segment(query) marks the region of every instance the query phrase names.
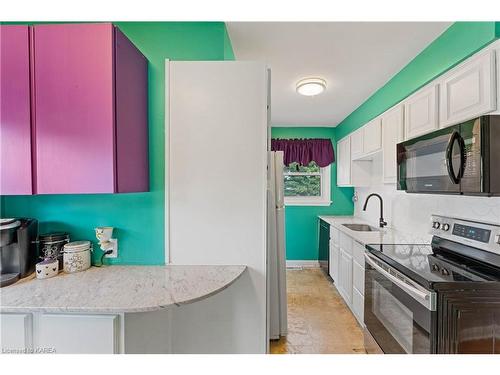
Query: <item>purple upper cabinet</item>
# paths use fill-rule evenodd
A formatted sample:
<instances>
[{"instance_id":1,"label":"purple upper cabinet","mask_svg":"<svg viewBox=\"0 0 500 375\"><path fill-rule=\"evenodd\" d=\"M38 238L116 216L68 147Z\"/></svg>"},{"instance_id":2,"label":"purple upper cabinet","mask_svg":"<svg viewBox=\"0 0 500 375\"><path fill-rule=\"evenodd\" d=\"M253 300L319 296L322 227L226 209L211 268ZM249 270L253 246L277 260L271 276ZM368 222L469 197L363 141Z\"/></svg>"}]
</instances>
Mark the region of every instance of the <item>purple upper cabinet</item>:
<instances>
[{"instance_id":1,"label":"purple upper cabinet","mask_svg":"<svg viewBox=\"0 0 500 375\"><path fill-rule=\"evenodd\" d=\"M35 94L34 119L36 146L36 194L77 193L103 193L147 191L149 171L147 149L148 130L147 123L147 61L123 35L110 24L57 24L34 26L32 34L34 49L34 90ZM128 82L122 83L125 78Z\"/></svg>"},{"instance_id":2,"label":"purple upper cabinet","mask_svg":"<svg viewBox=\"0 0 500 375\"><path fill-rule=\"evenodd\" d=\"M0 164L0 195L19 195L32 194L31 125L30 120L30 84L29 61L29 32L27 26L0 26Z\"/></svg>"},{"instance_id":3,"label":"purple upper cabinet","mask_svg":"<svg viewBox=\"0 0 500 375\"><path fill-rule=\"evenodd\" d=\"M149 191L148 137L147 117L148 109L148 63L146 59L118 28L115 28L115 80L116 116L116 164L117 192L124 192Z\"/></svg>"}]
</instances>

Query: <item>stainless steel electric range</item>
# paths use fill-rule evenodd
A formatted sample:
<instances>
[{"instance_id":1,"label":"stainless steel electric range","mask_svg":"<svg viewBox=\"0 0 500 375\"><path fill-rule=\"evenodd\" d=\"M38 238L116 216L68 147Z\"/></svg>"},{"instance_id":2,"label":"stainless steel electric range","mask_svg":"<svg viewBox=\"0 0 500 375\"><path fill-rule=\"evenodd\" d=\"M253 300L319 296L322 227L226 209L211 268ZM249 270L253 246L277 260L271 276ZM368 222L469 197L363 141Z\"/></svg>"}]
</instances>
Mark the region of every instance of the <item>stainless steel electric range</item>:
<instances>
[{"instance_id":1,"label":"stainless steel electric range","mask_svg":"<svg viewBox=\"0 0 500 375\"><path fill-rule=\"evenodd\" d=\"M430 232L433 236L431 245L367 245L365 256L365 295L364 318L367 342L375 342L375 352L380 350L385 353L500 353L500 224L478 222L433 215Z\"/></svg>"}]
</instances>

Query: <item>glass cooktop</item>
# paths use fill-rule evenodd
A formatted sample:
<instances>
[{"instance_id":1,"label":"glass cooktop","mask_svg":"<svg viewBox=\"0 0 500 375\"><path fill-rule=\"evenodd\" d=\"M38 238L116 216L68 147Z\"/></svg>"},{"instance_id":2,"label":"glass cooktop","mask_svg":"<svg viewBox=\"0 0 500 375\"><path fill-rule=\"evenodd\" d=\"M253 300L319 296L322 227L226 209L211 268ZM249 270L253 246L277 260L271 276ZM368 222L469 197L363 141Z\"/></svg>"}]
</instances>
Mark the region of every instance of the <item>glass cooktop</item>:
<instances>
[{"instance_id":1,"label":"glass cooktop","mask_svg":"<svg viewBox=\"0 0 500 375\"><path fill-rule=\"evenodd\" d=\"M442 253L434 254L433 250L431 245L399 244L397 245L367 245L367 249L374 255L425 287L432 289L434 284L440 282L481 281L500 281L500 272L489 267L482 265L477 262L466 260L462 257Z\"/></svg>"}]
</instances>

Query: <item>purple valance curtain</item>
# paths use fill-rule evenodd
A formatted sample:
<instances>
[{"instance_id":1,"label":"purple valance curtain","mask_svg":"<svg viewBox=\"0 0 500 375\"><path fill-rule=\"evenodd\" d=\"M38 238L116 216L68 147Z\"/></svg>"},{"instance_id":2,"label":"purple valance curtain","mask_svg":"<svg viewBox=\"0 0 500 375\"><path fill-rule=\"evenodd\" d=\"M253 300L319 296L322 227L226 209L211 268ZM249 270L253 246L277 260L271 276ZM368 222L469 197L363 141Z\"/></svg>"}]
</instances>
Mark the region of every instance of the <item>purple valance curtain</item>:
<instances>
[{"instance_id":1,"label":"purple valance curtain","mask_svg":"<svg viewBox=\"0 0 500 375\"><path fill-rule=\"evenodd\" d=\"M291 163L296 162L303 166L309 165L311 161L315 161L319 167L326 167L335 161L335 157L331 139L271 139L271 151L284 151L284 163L287 167Z\"/></svg>"}]
</instances>

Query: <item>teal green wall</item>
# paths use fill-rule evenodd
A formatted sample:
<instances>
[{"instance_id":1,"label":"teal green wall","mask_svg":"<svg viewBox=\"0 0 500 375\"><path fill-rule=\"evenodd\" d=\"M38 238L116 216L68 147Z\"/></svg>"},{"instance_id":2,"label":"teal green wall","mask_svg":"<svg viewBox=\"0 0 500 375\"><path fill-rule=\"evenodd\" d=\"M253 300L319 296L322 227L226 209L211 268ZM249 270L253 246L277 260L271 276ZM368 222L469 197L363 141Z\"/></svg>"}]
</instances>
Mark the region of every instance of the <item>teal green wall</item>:
<instances>
[{"instance_id":1,"label":"teal green wall","mask_svg":"<svg viewBox=\"0 0 500 375\"><path fill-rule=\"evenodd\" d=\"M178 60L221 60L234 58L231 45L223 22L116 22L118 26L133 42L149 60L149 111L150 193L82 195L49 195L2 197L1 204L1 213L3 217L16 216L39 218L41 232L60 230L70 231L73 239L95 239L93 228L102 224L117 227L116 236L119 240L119 258L110 262L120 264L160 264L164 262L164 163L165 157L164 124L165 113L164 102L165 59ZM101 254L97 251L95 257Z\"/></svg>"},{"instance_id":2,"label":"teal green wall","mask_svg":"<svg viewBox=\"0 0 500 375\"><path fill-rule=\"evenodd\" d=\"M339 139L352 132L408 96L421 87L496 39L500 36L500 22L457 22L452 25L383 86L339 124L336 128L336 135Z\"/></svg>"},{"instance_id":3,"label":"teal green wall","mask_svg":"<svg viewBox=\"0 0 500 375\"><path fill-rule=\"evenodd\" d=\"M336 182L337 178L336 173L336 162L331 165L331 196L332 204L329 206L287 206L285 209L286 231L286 256L287 260L318 260L318 215L353 215L353 209L352 198L353 192L353 188L338 188ZM272 127L272 138L330 138L335 149L336 145L335 129L326 127Z\"/></svg>"}]
</instances>

